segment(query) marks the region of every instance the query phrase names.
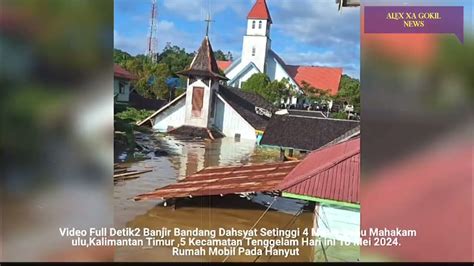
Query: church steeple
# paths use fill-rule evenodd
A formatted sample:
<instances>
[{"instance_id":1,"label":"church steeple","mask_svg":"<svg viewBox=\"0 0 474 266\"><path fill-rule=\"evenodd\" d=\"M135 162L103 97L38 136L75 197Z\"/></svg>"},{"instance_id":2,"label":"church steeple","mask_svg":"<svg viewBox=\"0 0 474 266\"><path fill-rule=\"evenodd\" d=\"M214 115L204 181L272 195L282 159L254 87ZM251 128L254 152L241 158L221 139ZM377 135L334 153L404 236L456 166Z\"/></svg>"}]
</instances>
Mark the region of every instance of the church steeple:
<instances>
[{"instance_id":1,"label":"church steeple","mask_svg":"<svg viewBox=\"0 0 474 266\"><path fill-rule=\"evenodd\" d=\"M214 106L215 92L219 90L219 80L228 80L225 76L220 74L219 70L209 38L206 34L201 45L189 67L177 74L182 75L187 77L186 101L184 107L184 111L185 115L184 120L184 125L197 128L209 128L212 122L214 111Z\"/></svg>"},{"instance_id":2,"label":"church steeple","mask_svg":"<svg viewBox=\"0 0 474 266\"><path fill-rule=\"evenodd\" d=\"M265 0L257 0L247 17L247 19L263 20L267 20L271 25L272 21L271 16L267 5Z\"/></svg>"},{"instance_id":3,"label":"church steeple","mask_svg":"<svg viewBox=\"0 0 474 266\"><path fill-rule=\"evenodd\" d=\"M260 72L265 73L266 69L266 60L268 52L271 48L270 30L272 22L272 19L267 4L265 0L257 0L247 16L247 32L243 39L242 62L245 65L249 63L253 63L257 67Z\"/></svg>"},{"instance_id":4,"label":"church steeple","mask_svg":"<svg viewBox=\"0 0 474 266\"><path fill-rule=\"evenodd\" d=\"M188 77L199 77L215 79L220 80L227 80L227 78L219 73L219 70L209 38L208 36L205 36L199 49L196 55L188 68L182 71L177 73Z\"/></svg>"}]
</instances>

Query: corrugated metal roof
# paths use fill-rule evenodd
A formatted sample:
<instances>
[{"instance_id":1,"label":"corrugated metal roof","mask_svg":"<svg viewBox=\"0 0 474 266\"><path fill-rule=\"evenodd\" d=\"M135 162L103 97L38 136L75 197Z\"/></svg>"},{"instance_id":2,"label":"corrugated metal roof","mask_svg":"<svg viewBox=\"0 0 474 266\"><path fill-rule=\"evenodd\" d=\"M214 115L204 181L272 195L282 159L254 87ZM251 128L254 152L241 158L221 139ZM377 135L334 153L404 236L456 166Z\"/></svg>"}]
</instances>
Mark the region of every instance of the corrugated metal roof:
<instances>
[{"instance_id":1,"label":"corrugated metal roof","mask_svg":"<svg viewBox=\"0 0 474 266\"><path fill-rule=\"evenodd\" d=\"M114 64L114 77L119 78L127 79L128 80L133 80L137 78L132 74L120 66L116 64Z\"/></svg>"},{"instance_id":2,"label":"corrugated metal roof","mask_svg":"<svg viewBox=\"0 0 474 266\"><path fill-rule=\"evenodd\" d=\"M360 138L356 138L339 144L315 151L310 154L296 167L291 171L277 187L277 189L289 193L309 196L313 197L350 203L359 203L360 167Z\"/></svg>"},{"instance_id":3,"label":"corrugated metal roof","mask_svg":"<svg viewBox=\"0 0 474 266\"><path fill-rule=\"evenodd\" d=\"M256 192L273 191L278 184L284 179L286 175L292 171L300 161L293 161L289 162L284 162L222 167L208 167L192 175L187 177L182 181L135 197L135 200L164 199L185 197L194 196L203 196L240 193L249 192Z\"/></svg>"}]
</instances>

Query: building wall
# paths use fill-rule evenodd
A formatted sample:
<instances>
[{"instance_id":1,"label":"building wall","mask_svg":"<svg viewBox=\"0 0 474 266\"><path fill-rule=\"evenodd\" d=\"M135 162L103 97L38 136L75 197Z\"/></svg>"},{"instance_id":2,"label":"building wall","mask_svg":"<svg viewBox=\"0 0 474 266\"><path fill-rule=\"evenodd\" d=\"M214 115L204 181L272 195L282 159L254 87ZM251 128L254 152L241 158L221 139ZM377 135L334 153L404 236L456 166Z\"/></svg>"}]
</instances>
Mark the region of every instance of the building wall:
<instances>
[{"instance_id":1,"label":"building wall","mask_svg":"<svg viewBox=\"0 0 474 266\"><path fill-rule=\"evenodd\" d=\"M216 100L216 113L214 121L214 126L218 129L227 137L233 137L237 134L240 134L241 139L256 140L256 134L255 129L232 108L222 97L218 96Z\"/></svg>"},{"instance_id":2,"label":"building wall","mask_svg":"<svg viewBox=\"0 0 474 266\"><path fill-rule=\"evenodd\" d=\"M334 239L343 241L347 241L353 243L358 243L360 236L360 210L353 208L344 208L335 206L325 205L319 205L318 215L316 215L317 223L317 236L325 238Z\"/></svg>"},{"instance_id":3,"label":"building wall","mask_svg":"<svg viewBox=\"0 0 474 266\"><path fill-rule=\"evenodd\" d=\"M253 62L260 71L261 72L265 72L265 63L267 54L268 42L268 38L265 36L251 36L247 35L243 37L242 64L246 65L250 62ZM255 53L253 56L253 49L255 49Z\"/></svg>"},{"instance_id":4,"label":"building wall","mask_svg":"<svg viewBox=\"0 0 474 266\"><path fill-rule=\"evenodd\" d=\"M248 80L251 76L257 73L262 73L257 70L258 69L252 68L251 68L246 71L247 72L241 73L240 72L241 76L230 83L229 82L229 86L240 88L241 88L243 83Z\"/></svg>"},{"instance_id":5,"label":"building wall","mask_svg":"<svg viewBox=\"0 0 474 266\"><path fill-rule=\"evenodd\" d=\"M266 36L268 33L269 35L269 29L270 25L267 20L262 20L248 19L247 22L247 35ZM256 28L252 29L252 25L254 21L255 23L255 27ZM259 25L259 21L263 22L261 23L262 27L260 29Z\"/></svg>"},{"instance_id":6,"label":"building wall","mask_svg":"<svg viewBox=\"0 0 474 266\"><path fill-rule=\"evenodd\" d=\"M130 83L129 81L120 80L118 79L114 79L114 95L117 95L117 98L116 98L118 102L129 102L130 88L131 88ZM120 93L119 84L121 81L125 84L123 93Z\"/></svg>"},{"instance_id":7,"label":"building wall","mask_svg":"<svg viewBox=\"0 0 474 266\"><path fill-rule=\"evenodd\" d=\"M205 83L199 79L193 83L188 85L186 95L186 102L185 121L185 125L189 126L205 128L208 127L211 109L210 107L211 99L212 95L211 90L215 90L219 83L212 81L211 84L212 88L209 87L209 83ZM193 105L192 101L193 101L193 87L200 87L204 88L203 105L200 116L198 117L194 116L192 111Z\"/></svg>"},{"instance_id":8,"label":"building wall","mask_svg":"<svg viewBox=\"0 0 474 266\"><path fill-rule=\"evenodd\" d=\"M177 128L183 126L185 121L185 110L186 112L185 103L185 98L183 98L162 112L160 113L154 118L153 129L160 132L167 132L169 128Z\"/></svg>"}]
</instances>

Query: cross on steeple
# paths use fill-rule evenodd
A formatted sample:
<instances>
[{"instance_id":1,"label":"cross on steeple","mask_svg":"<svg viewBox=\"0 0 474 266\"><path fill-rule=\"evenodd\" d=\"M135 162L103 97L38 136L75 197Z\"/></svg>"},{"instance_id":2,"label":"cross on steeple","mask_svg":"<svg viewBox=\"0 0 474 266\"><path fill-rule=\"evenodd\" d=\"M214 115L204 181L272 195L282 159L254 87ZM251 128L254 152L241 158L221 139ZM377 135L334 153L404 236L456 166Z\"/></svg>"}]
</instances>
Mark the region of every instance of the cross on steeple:
<instances>
[{"instance_id":1,"label":"cross on steeple","mask_svg":"<svg viewBox=\"0 0 474 266\"><path fill-rule=\"evenodd\" d=\"M211 20L211 17L209 13L208 14L206 20L203 20L207 23L206 26L206 34L207 38L209 35L209 31L211 21L212 22L216 22L213 20Z\"/></svg>"}]
</instances>

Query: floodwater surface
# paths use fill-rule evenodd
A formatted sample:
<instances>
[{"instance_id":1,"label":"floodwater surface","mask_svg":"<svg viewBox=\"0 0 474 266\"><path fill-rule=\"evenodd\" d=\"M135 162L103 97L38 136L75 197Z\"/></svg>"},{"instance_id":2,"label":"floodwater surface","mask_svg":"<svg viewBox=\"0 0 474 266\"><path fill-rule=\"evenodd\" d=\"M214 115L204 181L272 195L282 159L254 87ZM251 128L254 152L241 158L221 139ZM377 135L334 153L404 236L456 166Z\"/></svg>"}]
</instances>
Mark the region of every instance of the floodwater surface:
<instances>
[{"instance_id":1,"label":"floodwater surface","mask_svg":"<svg viewBox=\"0 0 474 266\"><path fill-rule=\"evenodd\" d=\"M161 201L146 201L136 202L131 199L135 196L173 183L208 166L240 165L244 164L274 162L279 160L279 150L269 148L257 147L253 141L239 140L232 138L225 138L212 141L199 139L185 139L162 135L153 135L137 133L137 142L149 148L146 155L146 159L134 162L121 163L130 170L153 170L136 179L118 182L114 188L115 224L117 228L125 227L159 229L165 227L171 229L177 227L183 229L217 229L222 228L251 229L273 199L271 196L260 194L250 199L233 195L221 197L206 197L181 200L177 202L176 208L164 207ZM313 213L307 210L296 216L297 211L303 208L305 203L286 199L278 198L272 206L254 228L278 228L282 229L303 228L312 228ZM204 262L212 261L219 262L225 260L226 256L173 256L171 248L165 247L148 248L144 247L123 247L116 248L115 261L128 261L183 262L189 261ZM313 260L314 254L310 247L300 247L300 256L286 258L275 256L230 256L226 261L231 262L244 261L248 262L285 261L296 261L307 262Z\"/></svg>"}]
</instances>

